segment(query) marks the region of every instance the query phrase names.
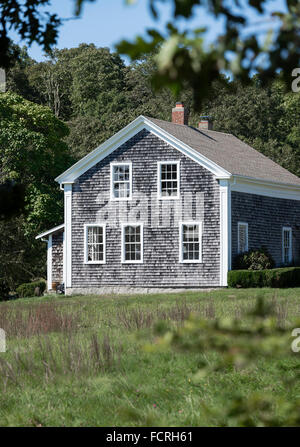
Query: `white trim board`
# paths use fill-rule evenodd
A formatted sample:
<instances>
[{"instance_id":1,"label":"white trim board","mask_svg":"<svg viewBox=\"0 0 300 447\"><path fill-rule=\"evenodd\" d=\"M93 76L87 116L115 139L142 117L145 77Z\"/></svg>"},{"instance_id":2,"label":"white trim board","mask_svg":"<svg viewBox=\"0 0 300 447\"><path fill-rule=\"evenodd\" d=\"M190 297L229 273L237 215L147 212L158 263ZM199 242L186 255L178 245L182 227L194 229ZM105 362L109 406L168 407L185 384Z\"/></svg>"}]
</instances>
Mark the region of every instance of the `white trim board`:
<instances>
[{"instance_id":1,"label":"white trim board","mask_svg":"<svg viewBox=\"0 0 300 447\"><path fill-rule=\"evenodd\" d=\"M64 207L65 229L65 233L64 256L64 261L65 267L64 274L65 274L64 281L65 287L72 287L72 184L64 184Z\"/></svg>"},{"instance_id":2,"label":"white trim board","mask_svg":"<svg viewBox=\"0 0 300 447\"><path fill-rule=\"evenodd\" d=\"M231 194L230 185L229 181L221 180L220 183L220 286L227 286L227 275L229 270L231 270L231 256L232 252L231 247Z\"/></svg>"},{"instance_id":3,"label":"white trim board","mask_svg":"<svg viewBox=\"0 0 300 447\"><path fill-rule=\"evenodd\" d=\"M300 186L284 184L282 183L269 182L262 180L258 179L254 179L238 176L233 176L231 183L231 191L235 192L239 192L260 195L270 197L286 199L295 200L300 200Z\"/></svg>"},{"instance_id":4,"label":"white trim board","mask_svg":"<svg viewBox=\"0 0 300 447\"><path fill-rule=\"evenodd\" d=\"M47 252L47 289L48 291L52 290L52 235L49 235L48 241Z\"/></svg>"}]
</instances>

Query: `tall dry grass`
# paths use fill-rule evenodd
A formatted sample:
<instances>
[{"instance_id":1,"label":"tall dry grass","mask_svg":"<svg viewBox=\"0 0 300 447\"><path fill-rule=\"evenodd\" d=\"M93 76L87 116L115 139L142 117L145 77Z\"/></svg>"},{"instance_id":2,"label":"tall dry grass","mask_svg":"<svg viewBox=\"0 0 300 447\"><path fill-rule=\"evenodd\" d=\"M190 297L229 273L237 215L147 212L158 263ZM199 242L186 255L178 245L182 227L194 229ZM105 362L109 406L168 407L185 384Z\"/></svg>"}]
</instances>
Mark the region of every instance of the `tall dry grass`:
<instances>
[{"instance_id":1,"label":"tall dry grass","mask_svg":"<svg viewBox=\"0 0 300 447\"><path fill-rule=\"evenodd\" d=\"M55 332L70 332L75 330L79 327L80 321L80 315L79 310L75 311L74 309L68 312L62 310L57 303L42 303L23 306L14 306L7 304L2 304L0 307L0 327L5 330L8 337L27 338L36 335L40 335Z\"/></svg>"},{"instance_id":2,"label":"tall dry grass","mask_svg":"<svg viewBox=\"0 0 300 447\"><path fill-rule=\"evenodd\" d=\"M184 300L177 300L174 306L167 308L157 306L154 310L151 305L151 311L142 307L129 308L124 306L118 309L115 315L120 325L128 330L135 330L152 327L156 322L161 320L172 321L178 325L181 325L188 318L191 313L199 313L203 310L200 304L197 303L193 304L189 304Z\"/></svg>"},{"instance_id":3,"label":"tall dry grass","mask_svg":"<svg viewBox=\"0 0 300 447\"><path fill-rule=\"evenodd\" d=\"M216 298L206 301L201 300L190 303L183 299L178 300L173 304L167 307L162 304L148 306L137 304L133 306L124 305L101 310L86 303L73 305L52 302L32 304L21 304L15 305L11 303L0 305L0 327L6 331L8 340L15 339L13 350L6 356L0 357L0 388L5 391L8 384L12 383L17 386L23 386L27 379L39 382L54 380L59 377L72 375L77 377L83 375L89 376L109 371L115 368L121 371L122 360L126 352L120 339L120 334L146 328L151 329L159 320L169 321L178 326L182 325L191 313L198 314L207 319L215 319L220 313L220 306ZM285 326L288 322L288 302L279 300L274 296L271 301L279 326ZM234 318L241 319L252 306L252 302L243 303L236 301L232 307Z\"/></svg>"},{"instance_id":4,"label":"tall dry grass","mask_svg":"<svg viewBox=\"0 0 300 447\"><path fill-rule=\"evenodd\" d=\"M12 352L9 361L4 357L0 357L0 389L5 392L7 385L12 383L16 386L24 386L26 382L26 378L39 384L53 380L59 377L68 377L91 376L109 371L115 368L120 369L120 365L122 353L122 348L121 344L115 345L108 333L101 337L94 333L91 336L85 337L68 333L65 338L60 336L59 340L55 340L47 335L42 336L28 349L16 349Z\"/></svg>"}]
</instances>

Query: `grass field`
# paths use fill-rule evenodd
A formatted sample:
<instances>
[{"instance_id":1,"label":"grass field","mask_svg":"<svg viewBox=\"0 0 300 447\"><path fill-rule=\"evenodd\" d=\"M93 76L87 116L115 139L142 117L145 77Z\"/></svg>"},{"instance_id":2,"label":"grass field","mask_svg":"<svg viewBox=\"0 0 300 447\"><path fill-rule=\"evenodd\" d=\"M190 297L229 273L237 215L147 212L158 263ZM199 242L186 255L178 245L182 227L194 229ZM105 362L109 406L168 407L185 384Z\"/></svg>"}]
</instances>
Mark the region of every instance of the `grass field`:
<instances>
[{"instance_id":1,"label":"grass field","mask_svg":"<svg viewBox=\"0 0 300 447\"><path fill-rule=\"evenodd\" d=\"M221 291L113 297L84 296L31 298L0 303L0 328L5 329L7 336L7 353L0 353L0 426L200 426L231 425L231 421L223 419L223 408L237 389L245 396L257 390L292 400L300 397L300 385L289 387L283 384L283 374L293 376L293 369L299 362L300 354L288 354L279 361L275 361L258 358L254 368L247 370L216 373L195 383L192 379L204 357L207 362L219 354L181 353L171 351L150 353L142 349L147 344L155 342L154 325L162 319L173 325L181 325L191 312L198 313L208 320L231 315L239 319L254 306L256 295L264 295L267 300L273 303L278 321L282 326L293 327L293 319L300 316L300 289L257 289L237 290L230 289ZM280 415L281 407L273 409Z\"/></svg>"}]
</instances>

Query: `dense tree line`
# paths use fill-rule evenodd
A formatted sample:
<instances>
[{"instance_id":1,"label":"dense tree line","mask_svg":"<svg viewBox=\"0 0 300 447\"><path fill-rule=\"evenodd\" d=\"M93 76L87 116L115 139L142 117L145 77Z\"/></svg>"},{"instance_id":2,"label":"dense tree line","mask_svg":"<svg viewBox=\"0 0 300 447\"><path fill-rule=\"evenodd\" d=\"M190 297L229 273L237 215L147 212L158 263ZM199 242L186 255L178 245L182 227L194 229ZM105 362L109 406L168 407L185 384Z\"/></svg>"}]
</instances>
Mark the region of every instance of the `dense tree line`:
<instances>
[{"instance_id":1,"label":"dense tree line","mask_svg":"<svg viewBox=\"0 0 300 447\"><path fill-rule=\"evenodd\" d=\"M37 233L62 222L62 194L53 179L57 175L119 130L140 114L170 120L172 108L176 99L168 89L155 90L150 82L156 67L155 57L150 55L126 66L119 55L106 48L98 48L93 45L82 44L77 48L53 50L44 62L38 63L29 57L26 48L14 47L15 62L7 72L7 94L0 94L0 148L1 154L0 163L1 183L12 180L23 186L24 192L24 209L19 215L0 220L1 231L0 242L1 253L0 268L0 277L5 278L13 289L19 283L45 274L45 249L40 242L36 243L33 238ZM300 94L286 92L279 78L263 86L256 76L247 87L223 77L211 83L201 107L201 114L213 116L215 130L232 133L294 173L300 176L300 130L299 126ZM193 91L187 86L179 97L190 110L190 125L197 125L200 113L193 107Z\"/></svg>"},{"instance_id":2,"label":"dense tree line","mask_svg":"<svg viewBox=\"0 0 300 447\"><path fill-rule=\"evenodd\" d=\"M68 128L63 122L56 118L49 108L33 103L14 93L9 92L0 94L0 165L1 183L21 186L23 202L22 211L14 214L6 212L0 220L0 277L13 289L18 283L44 274L45 252L44 248L34 240L37 233L48 227L61 222L63 213L62 195L53 179L73 161L69 153L68 146L63 140L68 134ZM13 196L7 199L13 201L19 198Z\"/></svg>"}]
</instances>

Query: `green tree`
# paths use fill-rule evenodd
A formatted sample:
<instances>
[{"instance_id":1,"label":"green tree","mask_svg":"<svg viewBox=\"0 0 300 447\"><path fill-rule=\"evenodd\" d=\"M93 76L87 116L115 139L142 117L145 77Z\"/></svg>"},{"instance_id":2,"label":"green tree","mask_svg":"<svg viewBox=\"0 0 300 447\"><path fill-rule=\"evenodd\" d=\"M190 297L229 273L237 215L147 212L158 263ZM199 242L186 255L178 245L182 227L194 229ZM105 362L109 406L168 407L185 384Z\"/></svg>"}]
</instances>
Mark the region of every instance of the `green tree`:
<instances>
[{"instance_id":1,"label":"green tree","mask_svg":"<svg viewBox=\"0 0 300 447\"><path fill-rule=\"evenodd\" d=\"M96 147L131 121L130 105L128 101L126 76L127 70L120 56L106 48L98 48L94 45L81 44L79 47L57 52L57 62L54 69L58 66L60 71L65 73L65 78L69 78L66 96L69 100L68 112L63 116L67 121L70 130L70 134L66 141L69 145L73 155L77 159L81 157Z\"/></svg>"},{"instance_id":2,"label":"green tree","mask_svg":"<svg viewBox=\"0 0 300 447\"><path fill-rule=\"evenodd\" d=\"M41 104L46 105L52 110L56 117L66 120L70 118L72 111L70 97L70 91L72 83L72 70L70 66L70 58L68 54L68 50L59 50L55 49L48 53L48 54L45 62L37 63L31 66L27 71L27 75L29 84L34 91L38 92L37 102Z\"/></svg>"},{"instance_id":3,"label":"green tree","mask_svg":"<svg viewBox=\"0 0 300 447\"><path fill-rule=\"evenodd\" d=\"M77 49L77 54L72 59L71 65L72 73L72 83L71 92L72 110L74 115L105 117L108 116L112 117L114 113L118 112L124 108L125 104L125 93L124 64L120 56L115 53L111 53L108 48L98 48L94 45L81 44Z\"/></svg>"},{"instance_id":4,"label":"green tree","mask_svg":"<svg viewBox=\"0 0 300 447\"><path fill-rule=\"evenodd\" d=\"M15 56L16 56L10 67L6 71L6 90L13 92L29 100L36 102L40 102L39 94L34 85L30 81L29 77L29 73L31 69L36 63L28 54L27 47L21 47L12 43L11 46L14 50Z\"/></svg>"},{"instance_id":5,"label":"green tree","mask_svg":"<svg viewBox=\"0 0 300 447\"><path fill-rule=\"evenodd\" d=\"M32 103L13 93L2 93L0 97L0 163L1 183L9 181L21 185L24 191L25 208L21 215L3 223L5 230L1 232L1 246L6 248L8 239L14 238L14 243L18 245L18 261L13 250L0 260L0 277L9 277L10 286L14 285L18 282L32 278L32 272L43 271L44 257L40 255L43 251L41 245L34 242L34 237L37 233L54 225L61 223L63 219L63 203L62 194L54 178L72 164L66 143L62 142L68 133L68 127L57 119L48 108ZM14 272L15 278L7 272ZM30 270L29 265L36 266ZM18 227L18 231L13 230Z\"/></svg>"}]
</instances>

